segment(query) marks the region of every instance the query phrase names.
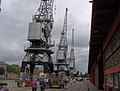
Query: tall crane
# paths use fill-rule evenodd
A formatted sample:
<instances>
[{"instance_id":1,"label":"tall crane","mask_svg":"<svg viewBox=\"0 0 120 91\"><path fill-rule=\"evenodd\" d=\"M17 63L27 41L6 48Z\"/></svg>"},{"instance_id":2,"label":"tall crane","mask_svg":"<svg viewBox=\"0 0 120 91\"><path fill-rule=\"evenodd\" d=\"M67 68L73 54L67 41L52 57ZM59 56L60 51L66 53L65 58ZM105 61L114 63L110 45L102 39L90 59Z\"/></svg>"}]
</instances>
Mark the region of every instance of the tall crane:
<instances>
[{"instance_id":1,"label":"tall crane","mask_svg":"<svg viewBox=\"0 0 120 91\"><path fill-rule=\"evenodd\" d=\"M69 65L70 73L71 77L74 73L75 71L75 60L74 47L74 29L72 29L72 38L71 47L71 51L69 61Z\"/></svg>"},{"instance_id":2,"label":"tall crane","mask_svg":"<svg viewBox=\"0 0 120 91\"><path fill-rule=\"evenodd\" d=\"M44 69L44 73L46 73L50 74L52 72L53 68L53 63L51 58L51 54L53 54L53 51L49 48L55 46L51 44L51 33L53 26L53 21L54 23L53 16L53 6L54 0L41 0L40 6L39 7L37 11L33 17L32 20L33 21L29 23L28 36L28 40L30 43L26 45L24 50L26 53L23 59L21 69L21 77L23 77L24 73L30 73L30 79L32 80L33 75L35 66L38 65L43 65Z\"/></svg>"},{"instance_id":3,"label":"tall crane","mask_svg":"<svg viewBox=\"0 0 120 91\"><path fill-rule=\"evenodd\" d=\"M62 66L65 71L65 67L67 71L68 70L67 57L68 44L67 43L67 15L68 9L66 8L64 21L63 28L62 33L61 31L61 36L60 41L57 52L57 63L56 63L58 71L59 69L60 71Z\"/></svg>"},{"instance_id":4,"label":"tall crane","mask_svg":"<svg viewBox=\"0 0 120 91\"><path fill-rule=\"evenodd\" d=\"M0 1L0 13L1 11L1 0Z\"/></svg>"},{"instance_id":5,"label":"tall crane","mask_svg":"<svg viewBox=\"0 0 120 91\"><path fill-rule=\"evenodd\" d=\"M64 22L63 26L63 30L61 31L61 35L60 42L58 46L57 52L56 56L57 54L56 60L56 64L54 66L54 70L51 77L51 87L63 87L64 86L63 81L68 77L67 72L68 74L68 70L67 55L68 46L67 41L67 14L68 10L66 7Z\"/></svg>"}]
</instances>

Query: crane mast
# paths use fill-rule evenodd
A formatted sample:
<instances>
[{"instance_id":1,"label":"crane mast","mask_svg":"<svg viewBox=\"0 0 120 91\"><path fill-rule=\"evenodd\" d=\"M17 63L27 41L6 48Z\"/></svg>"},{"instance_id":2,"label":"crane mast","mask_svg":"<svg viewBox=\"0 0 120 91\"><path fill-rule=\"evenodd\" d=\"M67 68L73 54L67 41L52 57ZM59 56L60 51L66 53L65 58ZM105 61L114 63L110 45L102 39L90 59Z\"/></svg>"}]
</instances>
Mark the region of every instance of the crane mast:
<instances>
[{"instance_id":1,"label":"crane mast","mask_svg":"<svg viewBox=\"0 0 120 91\"><path fill-rule=\"evenodd\" d=\"M74 47L74 29L72 29L72 36L71 49L70 57L69 64L70 74L73 75L75 71L75 60Z\"/></svg>"},{"instance_id":2,"label":"crane mast","mask_svg":"<svg viewBox=\"0 0 120 91\"><path fill-rule=\"evenodd\" d=\"M26 54L23 59L21 69L22 77L26 71L28 75L29 72L31 81L33 76L35 66L38 65L43 65L44 69L44 73L48 73L50 75L51 71L52 73L53 67L53 63L51 58L51 54L53 54L53 51L49 48L55 46L51 44L51 33L53 26L53 21L54 23L53 16L53 6L54 0L41 0L40 6L39 7L37 11L33 17L32 20L33 21L29 23L28 36L28 40L30 43L26 45L24 50L26 53ZM28 69L30 71L27 71Z\"/></svg>"}]
</instances>

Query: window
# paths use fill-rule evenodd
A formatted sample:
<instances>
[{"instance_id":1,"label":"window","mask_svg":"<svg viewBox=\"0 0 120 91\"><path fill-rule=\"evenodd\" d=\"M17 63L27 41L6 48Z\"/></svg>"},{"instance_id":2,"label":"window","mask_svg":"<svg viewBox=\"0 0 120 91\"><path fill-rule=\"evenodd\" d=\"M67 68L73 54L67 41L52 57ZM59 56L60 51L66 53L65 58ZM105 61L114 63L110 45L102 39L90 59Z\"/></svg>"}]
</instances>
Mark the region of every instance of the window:
<instances>
[{"instance_id":1,"label":"window","mask_svg":"<svg viewBox=\"0 0 120 91\"><path fill-rule=\"evenodd\" d=\"M119 89L120 91L120 71L118 75L119 75L118 78L119 76L119 82L118 80L119 84L118 82L119 86Z\"/></svg>"},{"instance_id":2,"label":"window","mask_svg":"<svg viewBox=\"0 0 120 91\"><path fill-rule=\"evenodd\" d=\"M112 87L113 87L113 74L110 74L106 76L106 85Z\"/></svg>"},{"instance_id":3,"label":"window","mask_svg":"<svg viewBox=\"0 0 120 91\"><path fill-rule=\"evenodd\" d=\"M105 60L117 49L120 45L120 27L110 42L106 50L105 51L105 59L103 60Z\"/></svg>"},{"instance_id":4,"label":"window","mask_svg":"<svg viewBox=\"0 0 120 91\"><path fill-rule=\"evenodd\" d=\"M118 73L115 73L114 76L114 88L117 89L118 89Z\"/></svg>"}]
</instances>

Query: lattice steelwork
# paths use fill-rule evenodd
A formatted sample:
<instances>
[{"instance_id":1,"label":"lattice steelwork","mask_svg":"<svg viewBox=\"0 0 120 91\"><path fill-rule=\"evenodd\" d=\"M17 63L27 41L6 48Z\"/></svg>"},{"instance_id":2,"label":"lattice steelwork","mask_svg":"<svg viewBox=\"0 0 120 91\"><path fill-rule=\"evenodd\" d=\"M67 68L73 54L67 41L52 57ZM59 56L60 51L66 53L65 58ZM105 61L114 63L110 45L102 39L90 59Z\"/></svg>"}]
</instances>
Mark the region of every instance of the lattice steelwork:
<instances>
[{"instance_id":1,"label":"lattice steelwork","mask_svg":"<svg viewBox=\"0 0 120 91\"><path fill-rule=\"evenodd\" d=\"M69 67L71 75L75 73L75 60L74 47L74 28L72 31L72 37L71 50L69 62Z\"/></svg>"},{"instance_id":2,"label":"lattice steelwork","mask_svg":"<svg viewBox=\"0 0 120 91\"><path fill-rule=\"evenodd\" d=\"M68 70L67 57L68 44L67 43L67 15L68 9L66 8L64 21L63 28L62 33L61 31L61 36L60 41L57 52L57 63L56 66L57 64L57 69L60 70L66 70L67 71Z\"/></svg>"},{"instance_id":3,"label":"lattice steelwork","mask_svg":"<svg viewBox=\"0 0 120 91\"><path fill-rule=\"evenodd\" d=\"M30 76L31 78L29 79L32 79L32 73L33 75L35 65L43 65L44 69L44 72L47 73L51 73L51 72L53 68L53 63L51 58L51 54L53 54L53 51L49 48L55 46L51 44L51 33L53 26L53 4L54 0L41 0L40 6L39 8L33 17L32 21L33 22L29 23L28 36L28 40L30 43L25 46L25 50L26 54L24 58L23 59L22 63L21 72L23 72L27 69L31 71L27 71L30 72L31 76Z\"/></svg>"}]
</instances>

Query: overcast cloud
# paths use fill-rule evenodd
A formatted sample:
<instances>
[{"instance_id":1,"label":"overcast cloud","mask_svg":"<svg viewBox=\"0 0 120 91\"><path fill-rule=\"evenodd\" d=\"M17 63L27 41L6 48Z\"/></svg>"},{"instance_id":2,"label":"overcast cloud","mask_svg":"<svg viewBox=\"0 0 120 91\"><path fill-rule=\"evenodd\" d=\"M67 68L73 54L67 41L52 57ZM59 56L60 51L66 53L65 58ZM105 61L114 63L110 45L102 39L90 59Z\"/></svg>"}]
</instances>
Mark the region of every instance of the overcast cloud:
<instances>
[{"instance_id":1,"label":"overcast cloud","mask_svg":"<svg viewBox=\"0 0 120 91\"><path fill-rule=\"evenodd\" d=\"M2 4L1 6L2 10L0 13L0 57L8 63L11 64L21 64L23 58L25 53L24 50L24 46L28 41L27 42L28 26L29 22L31 22L32 18L32 16L36 11L38 9L40 0L2 0ZM69 57L70 50L71 36L71 31L73 27L75 30L75 47L76 65L76 69L82 72L87 72L88 58L88 50L89 38L90 32L89 34L90 29L91 11L91 5L88 0L56 0L54 4L55 6L56 4L56 10L54 16L54 27L52 33L52 40L53 38L56 42L56 44L58 44L60 40L60 32L62 31L63 27L63 23L65 12L65 8L68 8L68 42L69 46L68 57ZM55 60L54 54L53 56L54 60Z\"/></svg>"}]
</instances>

